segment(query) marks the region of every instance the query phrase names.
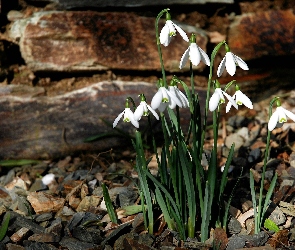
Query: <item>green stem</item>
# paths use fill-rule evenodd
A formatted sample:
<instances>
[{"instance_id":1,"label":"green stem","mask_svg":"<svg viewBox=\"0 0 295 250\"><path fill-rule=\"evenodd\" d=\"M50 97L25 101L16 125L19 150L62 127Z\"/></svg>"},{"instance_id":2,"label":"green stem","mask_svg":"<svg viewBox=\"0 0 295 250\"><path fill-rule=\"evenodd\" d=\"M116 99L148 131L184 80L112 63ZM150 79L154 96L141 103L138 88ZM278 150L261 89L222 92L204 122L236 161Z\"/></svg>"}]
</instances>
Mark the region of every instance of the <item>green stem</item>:
<instances>
[{"instance_id":1,"label":"green stem","mask_svg":"<svg viewBox=\"0 0 295 250\"><path fill-rule=\"evenodd\" d=\"M213 73L213 65L215 58L216 55L222 45L225 44L225 41L222 41L215 47L211 55L210 66L210 70L208 80L207 88L206 99L204 115L203 128L201 142L201 148L203 148L204 138L205 140L205 135L207 124L207 119L209 107L209 100L212 81ZM202 153L202 150L201 151ZM200 156L201 158L201 155Z\"/></svg>"},{"instance_id":2,"label":"green stem","mask_svg":"<svg viewBox=\"0 0 295 250\"><path fill-rule=\"evenodd\" d=\"M161 46L159 36L159 29L158 27L159 21L163 14L168 12L169 9L163 9L158 15L155 22L156 39L156 42L158 50L159 57L161 66L162 74L162 78L164 82L166 89L168 86L166 80L166 78L164 66L162 54L161 50Z\"/></svg>"},{"instance_id":3,"label":"green stem","mask_svg":"<svg viewBox=\"0 0 295 250\"><path fill-rule=\"evenodd\" d=\"M259 198L258 207L257 218L255 221L255 232L256 234L259 233L262 223L263 220L262 215L262 203L264 184L266 168L267 163L269 155L269 151L270 139L271 131L268 130L267 136L267 140L264 158L263 171L262 171L260 187ZM272 99L269 106L269 120L272 114L272 107L274 102L280 98L278 97L276 97Z\"/></svg>"}]
</instances>

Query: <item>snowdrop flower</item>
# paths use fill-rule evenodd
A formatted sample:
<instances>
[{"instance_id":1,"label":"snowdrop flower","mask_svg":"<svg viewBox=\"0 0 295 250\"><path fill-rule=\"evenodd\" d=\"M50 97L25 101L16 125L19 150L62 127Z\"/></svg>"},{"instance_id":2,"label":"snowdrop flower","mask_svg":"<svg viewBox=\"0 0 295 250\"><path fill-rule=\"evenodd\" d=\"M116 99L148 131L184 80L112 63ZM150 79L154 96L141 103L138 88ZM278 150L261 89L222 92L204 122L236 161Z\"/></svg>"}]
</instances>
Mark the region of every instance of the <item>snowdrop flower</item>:
<instances>
[{"instance_id":1,"label":"snowdrop flower","mask_svg":"<svg viewBox=\"0 0 295 250\"><path fill-rule=\"evenodd\" d=\"M139 95L141 97L141 101L139 105L136 109L134 113L134 116L135 120L139 121L140 120L142 116L147 116L149 115L149 111L154 115L157 120L159 120L159 117L157 113L146 103L146 99L143 93Z\"/></svg>"},{"instance_id":2,"label":"snowdrop flower","mask_svg":"<svg viewBox=\"0 0 295 250\"><path fill-rule=\"evenodd\" d=\"M186 42L189 42L189 39L184 31L177 25L171 21L171 17L170 13L167 12L166 15L166 22L160 33L160 43L164 45L164 46L168 46L172 39L172 37L176 35L176 31L180 32L179 33Z\"/></svg>"},{"instance_id":3,"label":"snowdrop flower","mask_svg":"<svg viewBox=\"0 0 295 250\"><path fill-rule=\"evenodd\" d=\"M245 94L241 92L239 87L240 86L236 85L236 91L234 95L232 97L238 105L242 105L243 104L250 109L253 109L253 105L251 101ZM229 112L230 108L231 108L232 104L231 102L228 102L226 108L226 113Z\"/></svg>"},{"instance_id":4,"label":"snowdrop flower","mask_svg":"<svg viewBox=\"0 0 295 250\"><path fill-rule=\"evenodd\" d=\"M248 66L247 65L242 59L231 52L227 44L225 46L226 51L226 55L225 56L222 60L218 67L217 74L219 78L222 74L225 68L226 68L227 72L232 76L235 74L236 70L236 65L237 65L244 70L249 70Z\"/></svg>"},{"instance_id":5,"label":"snowdrop flower","mask_svg":"<svg viewBox=\"0 0 295 250\"><path fill-rule=\"evenodd\" d=\"M161 78L159 81L159 86L160 86L157 93L156 93L152 99L151 104L152 109L157 109L161 112L163 112L170 103L171 105L171 100L175 102L179 107L182 107L182 104L180 100L166 88L165 89L163 81Z\"/></svg>"},{"instance_id":6,"label":"snowdrop flower","mask_svg":"<svg viewBox=\"0 0 295 250\"><path fill-rule=\"evenodd\" d=\"M189 102L186 96L178 89L177 84L179 80L175 77L173 77L168 88L170 93L171 93L178 98L178 99L181 103L182 104L182 108L186 108L189 107ZM174 109L175 108L177 104L176 103L173 99L170 99L169 107L172 109Z\"/></svg>"},{"instance_id":7,"label":"snowdrop flower","mask_svg":"<svg viewBox=\"0 0 295 250\"><path fill-rule=\"evenodd\" d=\"M197 66L202 60L206 65L210 66L210 60L208 56L196 43L196 38L194 34L193 33L190 39L190 44L188 48L184 53L181 58L179 68L182 69L185 65L187 62L189 58L190 60L194 66Z\"/></svg>"},{"instance_id":8,"label":"snowdrop flower","mask_svg":"<svg viewBox=\"0 0 295 250\"><path fill-rule=\"evenodd\" d=\"M125 110L119 114L115 120L114 120L113 124L113 128L116 127L119 121L122 117L124 115L123 121L126 122L130 122L137 128L139 128L139 124L137 120L134 118L134 114L129 107L129 98L127 98L126 101L125 106Z\"/></svg>"},{"instance_id":9,"label":"snowdrop flower","mask_svg":"<svg viewBox=\"0 0 295 250\"><path fill-rule=\"evenodd\" d=\"M295 123L295 114L294 114L291 112L282 107L281 108L281 104L279 100L277 100L277 106L276 110L271 116L268 123L268 128L271 132L277 125L283 125L281 124L287 121L287 117L294 121Z\"/></svg>"},{"instance_id":10,"label":"snowdrop flower","mask_svg":"<svg viewBox=\"0 0 295 250\"><path fill-rule=\"evenodd\" d=\"M217 108L219 104L224 103L225 103L225 99L224 96L228 99L235 108L238 109L238 107L234 99L220 88L220 84L217 80L216 82L216 86L215 91L211 97L209 101L209 110L212 112Z\"/></svg>"}]
</instances>

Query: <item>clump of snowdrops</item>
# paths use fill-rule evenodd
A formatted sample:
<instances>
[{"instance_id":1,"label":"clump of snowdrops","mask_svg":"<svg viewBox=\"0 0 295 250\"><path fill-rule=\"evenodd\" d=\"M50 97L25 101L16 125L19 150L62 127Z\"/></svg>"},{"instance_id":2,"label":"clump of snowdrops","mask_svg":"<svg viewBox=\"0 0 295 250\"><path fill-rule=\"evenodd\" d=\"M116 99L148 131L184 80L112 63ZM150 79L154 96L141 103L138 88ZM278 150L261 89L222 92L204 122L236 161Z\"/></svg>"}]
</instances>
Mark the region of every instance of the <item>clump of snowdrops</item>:
<instances>
[{"instance_id":1,"label":"clump of snowdrops","mask_svg":"<svg viewBox=\"0 0 295 250\"><path fill-rule=\"evenodd\" d=\"M157 86L158 90L148 106L144 93L140 94L140 103L138 107L134 108L134 100L130 97L126 97L125 108L112 123L115 128L122 117L124 122L131 122L137 129L141 120L147 118L152 132L151 115L161 122L164 141L160 155L157 152L156 145L158 145L153 136L153 145L158 165L158 172L157 176L152 175L148 168L150 160L145 156L141 133L136 129L133 145L136 151L136 168L139 178L139 185L142 208L144 213L145 225L149 233L153 233L155 219L153 209L156 205L160 208L169 229L178 231L181 238L183 239L196 237L196 230L200 231L200 238L202 242L208 239L210 227L221 227L226 228L230 203L230 199L225 202L223 194L227 181L227 176L234 153L234 143L231 148L220 179L217 176L218 167L217 150L218 127L220 116L220 109L225 108L227 113L233 107L237 110L239 105L245 105L248 109L253 109L252 102L240 89L236 81L231 81L222 88L217 78L226 70L232 77L235 73L237 65L244 70L248 70L247 64L239 57L232 52L225 40L221 42L213 49L210 59L205 51L197 45L195 33L189 38L183 30L171 20L169 9L164 9L158 15L155 22L156 40L162 74L162 78L158 80ZM255 197L253 173L250 171L250 183L253 205L254 209L255 233L260 232L267 207L275 185L277 175L274 176L265 198L263 198L263 187L266 165L269 154L270 133L275 127L287 121L287 116L295 122L295 115L281 106L280 100L277 96L270 102L267 143L258 202ZM162 54L162 46L167 47L175 35L180 35L188 44L180 60L179 66L180 70L189 62L191 79L190 86L175 76L167 83ZM198 96L194 86L193 67L198 65L201 61L210 67L205 107L200 107ZM207 128L207 119L210 114L213 118L213 148L209 155L205 153L204 148L205 133ZM182 108L189 108L191 117L185 117L191 121L188 130L183 132L180 122ZM216 54L222 46L227 52L219 65L215 77L213 73L213 64ZM159 34L159 21L164 14L166 18L166 23ZM233 85L236 91L231 97L226 91ZM205 155L209 164L206 169L202 164L202 160ZM276 103L276 111L272 114L272 107ZM185 94L180 91L179 86L184 89ZM201 109L205 111L201 118ZM224 104L227 98L226 108Z\"/></svg>"}]
</instances>

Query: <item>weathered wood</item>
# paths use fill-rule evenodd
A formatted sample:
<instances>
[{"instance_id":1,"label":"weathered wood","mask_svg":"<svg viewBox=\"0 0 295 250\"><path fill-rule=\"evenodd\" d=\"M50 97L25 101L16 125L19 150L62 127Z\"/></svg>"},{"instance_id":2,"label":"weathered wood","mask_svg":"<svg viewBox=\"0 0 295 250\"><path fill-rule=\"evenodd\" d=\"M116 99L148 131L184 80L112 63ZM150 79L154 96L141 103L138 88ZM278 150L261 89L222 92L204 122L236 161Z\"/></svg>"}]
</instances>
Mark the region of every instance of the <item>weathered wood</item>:
<instances>
[{"instance_id":1,"label":"weathered wood","mask_svg":"<svg viewBox=\"0 0 295 250\"><path fill-rule=\"evenodd\" d=\"M10 158L14 159L21 158L30 158L34 159L38 158L49 159L79 152L104 151L120 145L122 148L126 143L126 138L114 137L91 143L82 142L88 137L108 132L116 132L113 128L106 125L101 119L101 117L112 124L117 115L123 111L125 106L125 99L130 96L139 104L138 94L145 93L148 102L150 102L152 97L157 90L156 86L143 82L125 82L115 81L113 82L100 82L84 88L63 95L52 97L40 96L36 93L42 94L42 88L35 92L35 91L20 95L13 92L13 88L18 86L0 86L0 92L1 96L0 101L0 138L1 142L0 147L0 159ZM121 120L117 127L133 134L135 127L129 123L125 123ZM140 122L140 129L143 129L147 125L146 118L142 118ZM189 117L189 109L182 109L183 118Z\"/></svg>"},{"instance_id":2,"label":"weathered wood","mask_svg":"<svg viewBox=\"0 0 295 250\"><path fill-rule=\"evenodd\" d=\"M160 70L160 66L155 36L154 18L142 17L132 13L102 13L90 11L49 11L45 12L38 12L27 18L14 21L9 29L9 37L19 43L21 54L28 66L34 71L88 71L112 69L129 70ZM163 57L166 69L170 71L179 71L179 62L182 55L189 45L178 34L173 40L168 48L162 48ZM197 36L197 42L202 48L206 50L207 38L204 32ZM191 32L197 33L201 31L191 26L184 26ZM204 67L203 62L197 67L200 69ZM165 24L163 19L160 28Z\"/></svg>"},{"instance_id":3,"label":"weathered wood","mask_svg":"<svg viewBox=\"0 0 295 250\"><path fill-rule=\"evenodd\" d=\"M101 0L51 0L51 2L57 3L61 7L68 9L74 8L89 7L99 8L104 7L133 7L156 6L161 6L170 7L173 5L192 5L196 4L217 3L225 3L230 4L234 3L234 0L163 0L159 1L141 0L107 0L109 1ZM40 2L40 0L31 0L31 2Z\"/></svg>"},{"instance_id":4,"label":"weathered wood","mask_svg":"<svg viewBox=\"0 0 295 250\"><path fill-rule=\"evenodd\" d=\"M255 59L264 56L274 56L295 54L295 16L292 10L272 10L264 12L250 13L245 14L236 17L234 22L229 26L228 43L232 51L241 57L246 60Z\"/></svg>"}]
</instances>

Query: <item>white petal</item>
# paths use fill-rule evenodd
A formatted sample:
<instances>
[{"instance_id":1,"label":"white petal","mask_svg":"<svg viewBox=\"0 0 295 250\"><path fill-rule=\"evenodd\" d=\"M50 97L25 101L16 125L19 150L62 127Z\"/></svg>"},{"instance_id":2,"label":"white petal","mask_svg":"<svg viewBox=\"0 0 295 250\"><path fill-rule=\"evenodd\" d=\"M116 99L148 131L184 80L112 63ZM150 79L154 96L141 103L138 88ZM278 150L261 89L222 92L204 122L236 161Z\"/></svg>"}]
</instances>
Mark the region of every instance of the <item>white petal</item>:
<instances>
[{"instance_id":1,"label":"white petal","mask_svg":"<svg viewBox=\"0 0 295 250\"><path fill-rule=\"evenodd\" d=\"M219 78L222 74L225 68L225 56L220 63L218 67L217 74Z\"/></svg>"},{"instance_id":2,"label":"white petal","mask_svg":"<svg viewBox=\"0 0 295 250\"><path fill-rule=\"evenodd\" d=\"M164 45L164 46L168 46L171 39L169 39L170 37L169 32L169 28L167 24L167 22L164 27L162 29L160 33L160 43Z\"/></svg>"},{"instance_id":3,"label":"white petal","mask_svg":"<svg viewBox=\"0 0 295 250\"><path fill-rule=\"evenodd\" d=\"M138 121L135 120L134 115L130 108L126 108L125 111L125 117L128 118L129 118L130 122L137 128L139 128L139 125Z\"/></svg>"},{"instance_id":4,"label":"white petal","mask_svg":"<svg viewBox=\"0 0 295 250\"><path fill-rule=\"evenodd\" d=\"M176 31L174 26L176 25L170 20L167 20L166 23L168 25L169 31L169 36L172 37L170 36L175 36L176 35Z\"/></svg>"},{"instance_id":5,"label":"white petal","mask_svg":"<svg viewBox=\"0 0 295 250\"><path fill-rule=\"evenodd\" d=\"M208 66L210 66L210 60L208 56L205 51L200 48L199 46L198 48L201 54L201 60Z\"/></svg>"},{"instance_id":6,"label":"white petal","mask_svg":"<svg viewBox=\"0 0 295 250\"><path fill-rule=\"evenodd\" d=\"M285 109L284 108L285 113L289 118L295 122L295 114Z\"/></svg>"},{"instance_id":7,"label":"white petal","mask_svg":"<svg viewBox=\"0 0 295 250\"><path fill-rule=\"evenodd\" d=\"M271 131L275 128L278 122L279 117L279 113L277 109L272 115L269 120L268 125L268 129Z\"/></svg>"},{"instance_id":8,"label":"white petal","mask_svg":"<svg viewBox=\"0 0 295 250\"><path fill-rule=\"evenodd\" d=\"M142 101L136 109L134 113L134 119L138 121L139 120L140 120L144 112L144 103L143 105Z\"/></svg>"},{"instance_id":9,"label":"white petal","mask_svg":"<svg viewBox=\"0 0 295 250\"><path fill-rule=\"evenodd\" d=\"M173 24L174 26L179 33L186 42L189 42L189 39L185 32L177 25L174 23Z\"/></svg>"},{"instance_id":10,"label":"white petal","mask_svg":"<svg viewBox=\"0 0 295 250\"><path fill-rule=\"evenodd\" d=\"M164 112L168 105L168 103L165 103L161 102L158 108L158 109L160 112Z\"/></svg>"},{"instance_id":11,"label":"white petal","mask_svg":"<svg viewBox=\"0 0 295 250\"><path fill-rule=\"evenodd\" d=\"M197 43L191 43L190 45L190 49L189 53L190 59L193 65L197 66L200 63L201 59L201 55L199 50L196 44Z\"/></svg>"},{"instance_id":12,"label":"white petal","mask_svg":"<svg viewBox=\"0 0 295 250\"><path fill-rule=\"evenodd\" d=\"M189 58L189 52L190 48L188 48L184 53L181 58L179 68L182 69L185 65L187 62Z\"/></svg>"},{"instance_id":13,"label":"white petal","mask_svg":"<svg viewBox=\"0 0 295 250\"><path fill-rule=\"evenodd\" d=\"M237 105L235 100L229 95L225 92L223 90L223 93L235 108L238 109L238 105Z\"/></svg>"},{"instance_id":14,"label":"white petal","mask_svg":"<svg viewBox=\"0 0 295 250\"><path fill-rule=\"evenodd\" d=\"M218 92L215 91L211 97L209 101L209 110L212 112L216 109L218 105L220 100L220 96Z\"/></svg>"},{"instance_id":15,"label":"white petal","mask_svg":"<svg viewBox=\"0 0 295 250\"><path fill-rule=\"evenodd\" d=\"M120 119L121 119L125 112L125 109L124 111L120 113L114 121L113 124L113 128L116 127Z\"/></svg>"},{"instance_id":16,"label":"white petal","mask_svg":"<svg viewBox=\"0 0 295 250\"><path fill-rule=\"evenodd\" d=\"M149 110L154 116L157 120L159 120L159 116L158 115L155 111L156 110L153 110L148 104L147 107Z\"/></svg>"},{"instance_id":17,"label":"white petal","mask_svg":"<svg viewBox=\"0 0 295 250\"><path fill-rule=\"evenodd\" d=\"M174 109L176 106L176 102L174 101L172 101L174 100L170 98L169 103L169 107L170 109Z\"/></svg>"},{"instance_id":18,"label":"white petal","mask_svg":"<svg viewBox=\"0 0 295 250\"><path fill-rule=\"evenodd\" d=\"M189 107L189 102L186 96L179 90L178 93L183 106L183 108L185 108Z\"/></svg>"},{"instance_id":19,"label":"white petal","mask_svg":"<svg viewBox=\"0 0 295 250\"><path fill-rule=\"evenodd\" d=\"M163 95L161 90L160 92L160 88L157 93L156 93L152 99L151 103L151 107L154 109L157 109L160 105L162 102Z\"/></svg>"},{"instance_id":20,"label":"white petal","mask_svg":"<svg viewBox=\"0 0 295 250\"><path fill-rule=\"evenodd\" d=\"M169 91L167 91L167 92L169 96L178 106L182 108L182 104L178 98L178 97L174 95L174 94Z\"/></svg>"},{"instance_id":21,"label":"white petal","mask_svg":"<svg viewBox=\"0 0 295 250\"><path fill-rule=\"evenodd\" d=\"M230 52L227 52L225 56L226 59L225 64L227 72L232 76L235 74L236 70L236 64L234 59L234 55Z\"/></svg>"},{"instance_id":22,"label":"white petal","mask_svg":"<svg viewBox=\"0 0 295 250\"><path fill-rule=\"evenodd\" d=\"M244 70L249 70L249 69L247 65L241 58L236 55L234 55L235 60L236 62L239 66L241 68Z\"/></svg>"},{"instance_id":23,"label":"white petal","mask_svg":"<svg viewBox=\"0 0 295 250\"><path fill-rule=\"evenodd\" d=\"M253 105L250 99L243 93L239 90L236 93L236 103L241 102L247 107L250 109L253 109Z\"/></svg>"},{"instance_id":24,"label":"white petal","mask_svg":"<svg viewBox=\"0 0 295 250\"><path fill-rule=\"evenodd\" d=\"M226 113L228 113L229 112L232 105L231 102L228 102L226 106Z\"/></svg>"}]
</instances>

